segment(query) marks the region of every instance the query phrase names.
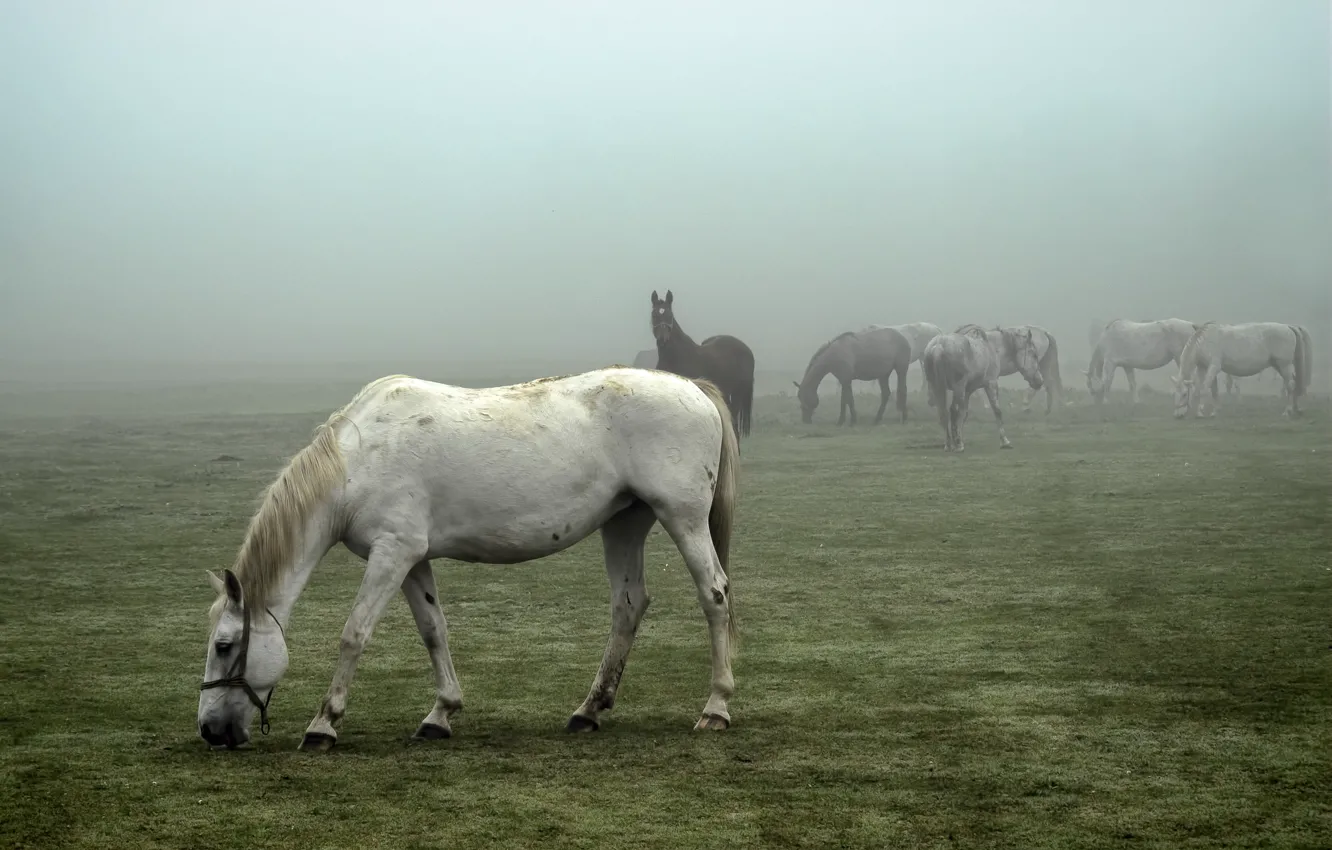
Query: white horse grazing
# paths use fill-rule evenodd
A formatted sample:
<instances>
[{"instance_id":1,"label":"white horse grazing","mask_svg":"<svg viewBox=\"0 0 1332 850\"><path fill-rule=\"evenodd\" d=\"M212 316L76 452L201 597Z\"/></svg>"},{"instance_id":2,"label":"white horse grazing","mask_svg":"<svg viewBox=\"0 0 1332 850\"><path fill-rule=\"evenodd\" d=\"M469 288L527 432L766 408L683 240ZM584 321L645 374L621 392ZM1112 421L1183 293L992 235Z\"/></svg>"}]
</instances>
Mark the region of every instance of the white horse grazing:
<instances>
[{"instance_id":1,"label":"white horse grazing","mask_svg":"<svg viewBox=\"0 0 1332 850\"><path fill-rule=\"evenodd\" d=\"M962 427L969 415L969 398L978 389L984 389L998 426L1001 448L1012 448L1006 435L998 402L998 379L1003 361L1011 361L1032 387L1039 389L1043 383L1032 331L1007 328L984 329L975 325L964 325L962 331L936 336L927 346L923 364L933 404L938 409L940 423L945 433L945 451L964 451ZM951 388L953 395L950 407L947 394Z\"/></svg>"},{"instance_id":2,"label":"white horse grazing","mask_svg":"<svg viewBox=\"0 0 1332 850\"><path fill-rule=\"evenodd\" d=\"M1107 324L1092 354L1089 369L1084 371L1088 391L1099 406L1111 387L1116 369L1123 369L1129 384L1130 404L1136 404L1137 396L1135 369L1158 369L1172 362L1178 365L1184 348L1194 331L1193 323L1177 318L1145 322L1116 319Z\"/></svg>"},{"instance_id":3,"label":"white horse grazing","mask_svg":"<svg viewBox=\"0 0 1332 850\"><path fill-rule=\"evenodd\" d=\"M300 748L323 751L334 745L356 664L391 597L401 588L432 662L437 700L415 734L426 739L450 737L449 716L463 705L431 564L437 558L500 564L524 562L564 550L600 528L610 589L611 633L589 694L567 723L569 731L596 730L599 712L611 709L631 645L649 600L644 581L644 541L658 519L675 542L695 582L711 639L712 691L695 729L725 729L729 724L728 701L735 687L730 663L737 634L727 570L739 454L728 408L714 384L656 371L616 366L567 377L485 389L461 388L398 375L369 384L328 420L271 484L224 579L208 573L217 592L198 714L199 733L212 746L245 744L256 709L267 732L267 704L288 663L283 628L319 559L338 541L368 562L363 581L342 634L338 663L322 706L308 727Z\"/></svg>"},{"instance_id":4,"label":"white horse grazing","mask_svg":"<svg viewBox=\"0 0 1332 850\"><path fill-rule=\"evenodd\" d=\"M921 362L923 371L923 356L925 348L932 339L942 333L941 328L928 322L913 322L897 325L887 326L897 331L907 338L911 347L911 362ZM922 375L921 391L927 391L928 385L926 378Z\"/></svg>"},{"instance_id":5,"label":"white horse grazing","mask_svg":"<svg viewBox=\"0 0 1332 850\"><path fill-rule=\"evenodd\" d=\"M1279 372L1289 404L1282 415L1295 416L1299 414L1298 399L1305 394L1311 377L1312 355L1309 335L1303 327L1271 322L1248 323L1232 325L1209 322L1196 326L1181 356L1178 376L1171 376L1175 386L1175 418L1184 418L1192 408L1200 418L1204 415L1205 403L1200 403L1200 388L1210 387L1212 399L1210 415L1215 416L1217 397L1217 376L1221 373L1238 377L1252 376L1270 367Z\"/></svg>"}]
</instances>

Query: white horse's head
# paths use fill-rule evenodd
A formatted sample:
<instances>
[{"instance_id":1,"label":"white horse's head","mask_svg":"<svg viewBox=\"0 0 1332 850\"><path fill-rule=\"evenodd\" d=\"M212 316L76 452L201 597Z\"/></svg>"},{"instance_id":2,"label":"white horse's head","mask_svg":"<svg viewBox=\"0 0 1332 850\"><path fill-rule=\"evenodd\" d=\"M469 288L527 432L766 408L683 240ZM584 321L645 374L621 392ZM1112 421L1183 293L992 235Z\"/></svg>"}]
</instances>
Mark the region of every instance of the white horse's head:
<instances>
[{"instance_id":1,"label":"white horse's head","mask_svg":"<svg viewBox=\"0 0 1332 850\"><path fill-rule=\"evenodd\" d=\"M237 747L249 741L251 725L258 711L263 727L267 726L267 705L273 690L288 668L288 655L282 628L274 616L265 607L253 612L246 607L240 582L231 570L225 570L223 579L208 570L208 576L219 597L214 604L215 623L209 640L198 708L198 726L201 737L212 746Z\"/></svg>"},{"instance_id":2,"label":"white horse's head","mask_svg":"<svg viewBox=\"0 0 1332 850\"><path fill-rule=\"evenodd\" d=\"M1019 372L1033 390L1039 390L1043 384L1043 378L1040 371L1039 357L1032 330L1026 329L1014 333L1014 352L1015 364Z\"/></svg>"},{"instance_id":3,"label":"white horse's head","mask_svg":"<svg viewBox=\"0 0 1332 850\"><path fill-rule=\"evenodd\" d=\"M1193 405L1195 398L1195 381L1191 379L1180 379L1173 375L1169 378L1175 384L1174 397L1174 417L1178 419L1186 416Z\"/></svg>"},{"instance_id":4,"label":"white horse's head","mask_svg":"<svg viewBox=\"0 0 1332 850\"><path fill-rule=\"evenodd\" d=\"M1082 370L1086 380L1086 386L1089 394L1098 399L1104 394L1104 381L1103 376L1094 374L1089 370Z\"/></svg>"}]
</instances>

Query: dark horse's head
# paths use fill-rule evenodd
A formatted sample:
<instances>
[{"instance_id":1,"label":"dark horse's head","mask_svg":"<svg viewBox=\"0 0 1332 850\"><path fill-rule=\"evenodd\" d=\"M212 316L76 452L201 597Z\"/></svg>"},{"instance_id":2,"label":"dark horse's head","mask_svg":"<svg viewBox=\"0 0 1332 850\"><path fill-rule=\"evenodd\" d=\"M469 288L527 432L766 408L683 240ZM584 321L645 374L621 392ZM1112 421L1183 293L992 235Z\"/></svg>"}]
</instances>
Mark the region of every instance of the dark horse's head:
<instances>
[{"instance_id":1,"label":"dark horse's head","mask_svg":"<svg viewBox=\"0 0 1332 850\"><path fill-rule=\"evenodd\" d=\"M672 310L673 296L672 292L668 289L664 300L660 299L655 289L651 294L652 304L651 324L654 337L659 343L668 343L671 339L675 325L675 321Z\"/></svg>"}]
</instances>

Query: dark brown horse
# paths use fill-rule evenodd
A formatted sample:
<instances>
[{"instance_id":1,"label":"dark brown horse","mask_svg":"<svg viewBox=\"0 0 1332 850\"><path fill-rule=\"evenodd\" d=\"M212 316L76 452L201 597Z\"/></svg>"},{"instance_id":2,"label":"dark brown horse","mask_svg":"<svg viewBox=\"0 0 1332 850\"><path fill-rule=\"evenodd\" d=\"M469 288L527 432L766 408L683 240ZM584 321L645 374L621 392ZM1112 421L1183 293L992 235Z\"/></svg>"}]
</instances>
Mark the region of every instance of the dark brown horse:
<instances>
[{"instance_id":1,"label":"dark brown horse","mask_svg":"<svg viewBox=\"0 0 1332 850\"><path fill-rule=\"evenodd\" d=\"M716 335L697 343L680 327L673 314L673 294L669 289L663 301L654 289L652 296L651 326L657 345L658 360L656 368L691 378L704 378L710 380L721 390L732 413L736 434L747 436L750 432L753 397L755 361L751 349L738 338L728 335Z\"/></svg>"}]
</instances>

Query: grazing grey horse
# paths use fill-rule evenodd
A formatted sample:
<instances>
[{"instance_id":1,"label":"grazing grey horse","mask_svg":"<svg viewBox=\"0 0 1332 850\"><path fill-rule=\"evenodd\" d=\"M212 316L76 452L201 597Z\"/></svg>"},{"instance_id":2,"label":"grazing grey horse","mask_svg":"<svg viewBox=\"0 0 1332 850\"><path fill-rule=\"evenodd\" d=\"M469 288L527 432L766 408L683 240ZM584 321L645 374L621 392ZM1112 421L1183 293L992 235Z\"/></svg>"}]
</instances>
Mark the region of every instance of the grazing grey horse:
<instances>
[{"instance_id":1,"label":"grazing grey horse","mask_svg":"<svg viewBox=\"0 0 1332 850\"><path fill-rule=\"evenodd\" d=\"M1231 325L1213 322L1196 326L1180 357L1178 376L1171 376L1175 386L1175 418L1184 418L1196 405L1196 416L1203 417L1205 404L1199 404L1201 387L1211 388L1212 403L1209 415L1215 416L1217 397L1217 376L1221 373L1241 377L1255 375L1269 367L1275 369L1282 379L1288 404L1283 416L1299 416L1298 399L1306 393L1312 370L1311 340L1306 329L1300 326L1271 322L1248 323Z\"/></svg>"},{"instance_id":2,"label":"grazing grey horse","mask_svg":"<svg viewBox=\"0 0 1332 850\"><path fill-rule=\"evenodd\" d=\"M969 414L969 398L978 389L984 389L998 426L1001 448L1012 448L1006 435L998 402L998 381L1002 363L1006 359L1016 364L1016 368L1032 387L1039 389L1043 384L1032 330L1010 328L987 329L974 325L968 325L960 332L939 335L927 345L923 364L934 406L938 409L940 423L945 433L945 451L963 452L962 426ZM953 394L951 406L947 401L950 388Z\"/></svg>"},{"instance_id":3,"label":"grazing grey horse","mask_svg":"<svg viewBox=\"0 0 1332 850\"><path fill-rule=\"evenodd\" d=\"M871 326L858 331L847 331L820 346L811 358L801 382L795 382L803 422L810 423L818 402L818 386L826 375L832 374L841 385L838 426L845 424L849 408L851 426L857 421L851 381L878 381L881 389L881 403L875 418L875 424L881 422L890 397L889 379L893 372L897 374L897 406L902 422L907 419L905 381L911 358L911 344L903 334L891 327Z\"/></svg>"},{"instance_id":4,"label":"grazing grey horse","mask_svg":"<svg viewBox=\"0 0 1332 850\"><path fill-rule=\"evenodd\" d=\"M1062 399L1063 393L1062 380L1059 368L1057 342L1053 334L1043 327L1030 325L1004 327L1007 331L1030 331L1033 342L1036 347L1042 381L1041 385L1030 385L1024 394L1023 405L1023 412L1030 412L1032 401L1042 385L1047 395L1047 415L1051 412L1056 392ZM1017 363L1006 357L1001 364L999 377L1005 377L1020 372ZM980 327L971 323L958 327L956 333L964 333L968 328Z\"/></svg>"},{"instance_id":5,"label":"grazing grey horse","mask_svg":"<svg viewBox=\"0 0 1332 850\"><path fill-rule=\"evenodd\" d=\"M1185 346L1194 332L1194 323L1178 318L1142 322L1120 319L1109 322L1094 349L1088 371L1084 370L1088 390L1097 405L1101 404L1110 389L1116 369L1123 369L1129 384L1130 404L1136 404L1137 396L1135 369L1158 369L1172 362L1178 365Z\"/></svg>"}]
</instances>

